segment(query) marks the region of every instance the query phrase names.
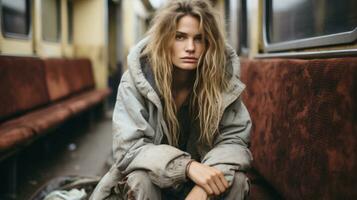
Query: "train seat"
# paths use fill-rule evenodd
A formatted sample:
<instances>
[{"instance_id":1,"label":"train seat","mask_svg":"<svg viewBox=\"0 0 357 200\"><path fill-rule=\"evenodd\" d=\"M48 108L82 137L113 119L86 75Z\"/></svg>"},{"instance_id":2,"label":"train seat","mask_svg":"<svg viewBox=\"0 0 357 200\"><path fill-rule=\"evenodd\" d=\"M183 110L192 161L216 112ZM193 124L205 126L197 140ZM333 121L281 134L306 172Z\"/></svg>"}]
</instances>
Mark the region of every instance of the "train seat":
<instances>
[{"instance_id":1,"label":"train seat","mask_svg":"<svg viewBox=\"0 0 357 200\"><path fill-rule=\"evenodd\" d=\"M85 90L89 90L94 88L94 80L90 61L87 59L73 59L53 58L44 59L44 64L46 76L46 81L48 88L50 101L54 101L62 99L68 96Z\"/></svg>"},{"instance_id":2,"label":"train seat","mask_svg":"<svg viewBox=\"0 0 357 200\"><path fill-rule=\"evenodd\" d=\"M103 101L110 93L110 89L95 89L94 77L89 59L43 59L32 57L20 57L0 56L0 105L0 157L4 157L20 149L58 125L64 122L73 116Z\"/></svg>"},{"instance_id":3,"label":"train seat","mask_svg":"<svg viewBox=\"0 0 357 200\"><path fill-rule=\"evenodd\" d=\"M0 56L0 133L0 153L15 146L28 142L36 134L30 126L22 126L17 124L7 125L3 125L10 119L20 116L26 112L39 107L43 105L47 105L50 101L48 97L47 90L45 83L45 74L42 62L39 58L29 57Z\"/></svg>"},{"instance_id":4,"label":"train seat","mask_svg":"<svg viewBox=\"0 0 357 200\"><path fill-rule=\"evenodd\" d=\"M254 159L253 164L254 172L259 178L253 178L252 199L259 199L261 187L266 186L283 199L352 199L357 196L357 182L355 174L357 170L357 122L357 57L353 57L304 60L300 59L245 59L241 61L241 79L248 86L242 97L251 115L253 122L253 129L251 139L251 149ZM262 199L279 199L266 197Z\"/></svg>"},{"instance_id":5,"label":"train seat","mask_svg":"<svg viewBox=\"0 0 357 200\"><path fill-rule=\"evenodd\" d=\"M29 57L0 56L0 117L0 123L5 120L13 116L28 110L36 108L42 105L47 105L50 101L48 96L47 89L45 82L45 73L42 62L39 58Z\"/></svg>"},{"instance_id":6,"label":"train seat","mask_svg":"<svg viewBox=\"0 0 357 200\"><path fill-rule=\"evenodd\" d=\"M86 59L70 59L50 58L44 60L45 69L46 75L46 81L48 88L50 101L57 102L62 106L68 108L71 112L75 114L81 112L91 106L101 102L104 98L110 94L110 90L106 88L104 89L95 89L94 78L93 74L90 60Z\"/></svg>"}]
</instances>

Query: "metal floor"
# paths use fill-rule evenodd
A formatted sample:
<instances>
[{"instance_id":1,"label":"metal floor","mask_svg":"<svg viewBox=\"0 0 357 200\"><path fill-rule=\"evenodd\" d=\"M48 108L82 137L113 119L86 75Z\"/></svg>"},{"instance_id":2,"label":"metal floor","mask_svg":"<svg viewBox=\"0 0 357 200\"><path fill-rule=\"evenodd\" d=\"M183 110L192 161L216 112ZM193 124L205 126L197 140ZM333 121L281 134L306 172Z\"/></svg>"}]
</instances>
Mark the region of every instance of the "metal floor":
<instances>
[{"instance_id":1,"label":"metal floor","mask_svg":"<svg viewBox=\"0 0 357 200\"><path fill-rule=\"evenodd\" d=\"M64 134L69 137L56 136L52 139L45 139L53 141L44 142L45 149L49 149L47 152L33 153L29 156L24 152L19 155L17 164L19 169L17 174L18 180L15 196L13 198L21 200L28 199L37 190L47 182L56 177L69 175L90 176L102 176L108 169L108 160L110 164L111 158L112 137L111 128L111 121L112 111L105 113L104 117L91 123L83 128L82 126L72 126L63 130L56 135ZM41 155L37 157L33 155Z\"/></svg>"}]
</instances>

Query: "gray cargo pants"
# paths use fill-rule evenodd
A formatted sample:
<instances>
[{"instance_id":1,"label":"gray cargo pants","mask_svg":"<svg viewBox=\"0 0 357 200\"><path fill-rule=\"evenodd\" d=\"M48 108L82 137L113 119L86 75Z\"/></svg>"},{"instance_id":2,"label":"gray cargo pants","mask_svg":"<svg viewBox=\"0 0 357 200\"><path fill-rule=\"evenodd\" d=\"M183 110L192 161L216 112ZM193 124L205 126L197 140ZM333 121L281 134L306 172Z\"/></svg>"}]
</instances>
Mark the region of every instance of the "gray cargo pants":
<instances>
[{"instance_id":1,"label":"gray cargo pants","mask_svg":"<svg viewBox=\"0 0 357 200\"><path fill-rule=\"evenodd\" d=\"M177 190L171 189L161 189L157 186L153 184L145 171L135 171L128 175L125 181L120 184L121 196L126 200L178 200L183 199L187 196L194 184L190 182L185 183L184 186ZM247 199L249 192L250 185L249 184L249 180L245 174L241 172L236 172L234 178L232 185L223 195L211 199L237 200Z\"/></svg>"}]
</instances>

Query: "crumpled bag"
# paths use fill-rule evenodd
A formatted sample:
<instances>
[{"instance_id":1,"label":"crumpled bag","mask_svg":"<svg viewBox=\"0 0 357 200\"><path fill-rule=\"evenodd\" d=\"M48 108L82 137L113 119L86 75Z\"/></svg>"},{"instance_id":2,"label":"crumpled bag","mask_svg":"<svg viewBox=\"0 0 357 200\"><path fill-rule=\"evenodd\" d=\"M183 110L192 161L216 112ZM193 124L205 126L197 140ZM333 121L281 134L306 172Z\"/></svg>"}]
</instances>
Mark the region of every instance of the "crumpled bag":
<instances>
[{"instance_id":1,"label":"crumpled bag","mask_svg":"<svg viewBox=\"0 0 357 200\"><path fill-rule=\"evenodd\" d=\"M71 189L70 191L62 190L57 190L53 191L49 194L46 196L45 196L44 200L84 200L87 196L87 195L84 189L79 190L77 189Z\"/></svg>"}]
</instances>

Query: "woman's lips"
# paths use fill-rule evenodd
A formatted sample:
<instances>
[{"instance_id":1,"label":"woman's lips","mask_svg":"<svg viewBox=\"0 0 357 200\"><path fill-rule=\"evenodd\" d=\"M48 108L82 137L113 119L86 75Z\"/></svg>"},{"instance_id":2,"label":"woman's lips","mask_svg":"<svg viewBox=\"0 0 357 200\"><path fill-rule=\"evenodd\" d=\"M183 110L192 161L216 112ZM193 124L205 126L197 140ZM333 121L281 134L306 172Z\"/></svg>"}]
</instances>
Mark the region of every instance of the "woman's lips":
<instances>
[{"instance_id":1,"label":"woman's lips","mask_svg":"<svg viewBox=\"0 0 357 200\"><path fill-rule=\"evenodd\" d=\"M184 63L197 63L198 59L193 57L182 57L184 58L180 58L182 59Z\"/></svg>"}]
</instances>

